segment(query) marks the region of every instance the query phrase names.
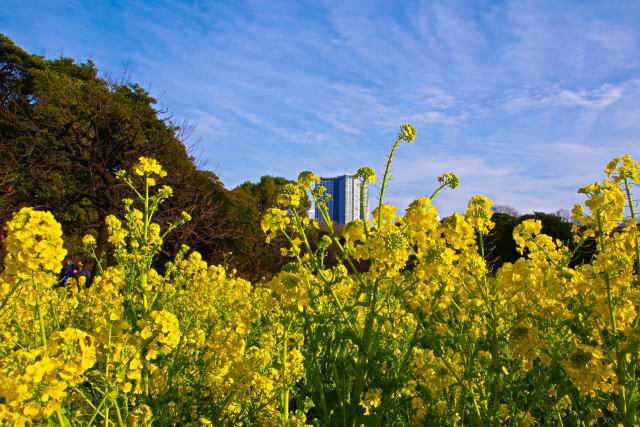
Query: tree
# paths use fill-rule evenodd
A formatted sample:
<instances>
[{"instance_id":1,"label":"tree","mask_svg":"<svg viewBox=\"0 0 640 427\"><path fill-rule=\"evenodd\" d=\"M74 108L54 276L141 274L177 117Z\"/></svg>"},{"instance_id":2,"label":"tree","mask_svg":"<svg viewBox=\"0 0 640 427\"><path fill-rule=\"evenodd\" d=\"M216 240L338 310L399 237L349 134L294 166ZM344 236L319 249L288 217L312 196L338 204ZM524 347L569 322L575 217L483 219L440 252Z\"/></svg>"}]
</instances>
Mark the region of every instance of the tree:
<instances>
[{"instance_id":1,"label":"tree","mask_svg":"<svg viewBox=\"0 0 640 427\"><path fill-rule=\"evenodd\" d=\"M185 210L193 219L169 235L164 245L160 266L185 244L200 252L208 263L226 263L245 277L255 279L275 273L287 260L280 254L281 240L267 246L260 225L260 217L267 208L277 206L277 190L288 181L284 178L265 176L256 184L247 182L230 193L212 172L197 169L181 138L183 129L172 123L166 111L157 109L155 100L138 84L108 81L97 77L99 72L91 61L79 64L68 58L49 60L25 52L4 36L0 35L0 180L11 187L13 192L0 198L0 222L5 223L14 211L24 205L51 211L64 228L68 248L89 232L97 238L98 252L104 252L108 244L105 217L121 210L121 199L130 196L128 187L115 178L116 171L130 168L140 156L153 157L161 163L168 174L161 183L173 187L173 195L155 216L160 223L173 222ZM299 213L306 215L311 203L305 196Z\"/></svg>"},{"instance_id":2,"label":"tree","mask_svg":"<svg viewBox=\"0 0 640 427\"><path fill-rule=\"evenodd\" d=\"M497 212L492 215L491 219L495 225L487 237L485 242L488 266L491 271L495 271L506 262L515 262L520 256L516 249L515 242L513 238L513 230L519 223L518 217L502 212Z\"/></svg>"},{"instance_id":3,"label":"tree","mask_svg":"<svg viewBox=\"0 0 640 427\"><path fill-rule=\"evenodd\" d=\"M283 256L280 250L286 246L286 240L281 237L272 240L270 244L265 243L265 237L260 226L260 220L265 211L270 208L283 208L276 202L279 189L286 184L295 182L282 177L262 176L258 182L254 183L248 181L238 186L231 191L233 203L233 216L237 222L236 226L244 231L243 239L234 241L232 249L233 254L229 258L229 263L237 266L243 272L245 277L255 281L264 277L268 277L278 272L289 259ZM306 216L311 205L308 195L304 194L297 212L302 216Z\"/></svg>"},{"instance_id":4,"label":"tree","mask_svg":"<svg viewBox=\"0 0 640 427\"><path fill-rule=\"evenodd\" d=\"M166 222L176 219L183 209L192 214L193 221L167 244L169 251L174 250L188 240L194 240L196 245L209 248L220 245L235 230L221 227L226 211L221 207L229 202L228 192L212 172L198 171L179 136L181 129L166 118L166 111L155 109L156 101L136 83L120 84L97 78L97 70L91 60L79 65L69 58L50 60L26 53L5 36L0 36L0 169L14 177L12 204L0 213L4 223L13 210L23 204L51 211L62 224L66 235L77 237L86 233L97 234L99 251L107 244L106 216L119 211L122 198L128 195L128 189L114 177L118 170L130 168L140 156L155 157L169 173L164 183L174 188L174 197L158 215Z\"/></svg>"},{"instance_id":5,"label":"tree","mask_svg":"<svg viewBox=\"0 0 640 427\"><path fill-rule=\"evenodd\" d=\"M573 234L571 231L571 224L566 222L559 216L553 213L535 212L532 214L521 215L518 222L521 223L529 219L536 219L541 221L542 225L541 232L561 241L566 244L573 240Z\"/></svg>"},{"instance_id":6,"label":"tree","mask_svg":"<svg viewBox=\"0 0 640 427\"><path fill-rule=\"evenodd\" d=\"M274 177L266 175L261 177L259 182L253 183L248 181L231 190L236 194L241 191L252 197L254 201L259 214L264 213L267 209L275 207L282 208L277 202L277 197L279 189L284 185L288 183L297 183L282 177ZM298 214L302 216L306 217L311 206L311 202L306 192L298 208Z\"/></svg>"},{"instance_id":7,"label":"tree","mask_svg":"<svg viewBox=\"0 0 640 427\"><path fill-rule=\"evenodd\" d=\"M517 209L512 206L504 204L499 204L492 207L491 211L495 213L500 213L509 215L513 217L519 217L520 215L517 210Z\"/></svg>"},{"instance_id":8,"label":"tree","mask_svg":"<svg viewBox=\"0 0 640 427\"><path fill-rule=\"evenodd\" d=\"M528 219L540 220L542 224L541 233L548 235L555 239L559 240L572 250L576 247L573 239L572 224L557 214L537 212L516 217L507 213L497 212L492 215L492 221L496 224L486 239L487 259L490 270L494 272L506 262L515 262L519 257L513 237L513 231L516 226ZM596 247L594 239L588 239L582 247L577 250L571 261L570 266L590 262Z\"/></svg>"}]
</instances>

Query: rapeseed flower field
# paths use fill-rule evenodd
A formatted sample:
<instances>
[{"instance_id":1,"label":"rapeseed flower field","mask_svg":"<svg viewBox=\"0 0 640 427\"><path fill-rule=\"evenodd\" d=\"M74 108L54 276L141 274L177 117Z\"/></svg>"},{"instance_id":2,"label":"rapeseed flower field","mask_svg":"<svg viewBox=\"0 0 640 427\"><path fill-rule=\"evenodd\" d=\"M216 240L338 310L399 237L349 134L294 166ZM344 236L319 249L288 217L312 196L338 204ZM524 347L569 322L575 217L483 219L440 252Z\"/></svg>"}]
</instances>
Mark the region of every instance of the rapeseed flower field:
<instances>
[{"instance_id":1,"label":"rapeseed flower field","mask_svg":"<svg viewBox=\"0 0 640 427\"><path fill-rule=\"evenodd\" d=\"M433 195L415 200L402 216L383 200L391 163L400 144L413 142L416 132L412 125L402 125L389 156L373 220L354 220L338 235L326 211L327 195L315 174L303 171L297 183L283 187L278 201L282 208L269 209L261 219L266 240L283 235L290 244L283 252L292 259L282 271L264 283L250 283L221 266L206 265L199 254L184 246L173 260L160 268L155 262L166 234L190 219L187 214L173 224L154 224L153 215L173 191L157 185L166 174L156 160L143 157L130 173L121 170L117 176L130 186L132 198L123 200L123 216L107 218L113 252L106 261L96 258L94 237L82 239L87 251L95 256L100 269L91 287L56 287L58 270L65 255L61 228L51 214L24 207L6 226L6 255L0 277L0 422L4 425L264 425L271 426L496 425L638 425L640 322L640 238L633 189L640 184L640 164L626 155L607 164L603 181L580 188L587 200L573 209L575 244L572 248L541 233L540 221L526 220L512 234L522 256L491 275L487 269L485 239L492 229L492 202L482 195L472 197L465 212L440 220L433 200L441 190L458 187L459 177L447 172L438 181ZM312 248L306 235L317 223L299 215L296 208L304 191L310 191L329 230L317 246ZM598 249L591 263L570 267L572 256L589 239L596 239ZM377 181L373 169L364 166L357 173L363 187ZM327 256L331 244L338 248L338 265L327 267ZM354 261L367 261L366 272L355 267Z\"/></svg>"}]
</instances>

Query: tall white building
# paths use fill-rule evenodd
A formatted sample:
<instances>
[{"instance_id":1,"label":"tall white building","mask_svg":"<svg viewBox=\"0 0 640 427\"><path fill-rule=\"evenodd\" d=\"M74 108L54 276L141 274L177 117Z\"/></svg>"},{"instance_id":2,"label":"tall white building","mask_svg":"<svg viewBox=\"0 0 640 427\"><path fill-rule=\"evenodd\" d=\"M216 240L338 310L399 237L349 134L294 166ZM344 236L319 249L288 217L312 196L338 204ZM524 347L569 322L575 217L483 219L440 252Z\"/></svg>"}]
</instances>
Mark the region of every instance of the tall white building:
<instances>
[{"instance_id":1,"label":"tall white building","mask_svg":"<svg viewBox=\"0 0 640 427\"><path fill-rule=\"evenodd\" d=\"M367 217L369 204L368 195L368 187L365 193L365 211L361 212L361 189L360 180L353 175L344 175L342 176L327 178L321 178L320 185L326 188L326 193L332 195L332 200L327 203L328 214L332 221L341 224L345 224L356 219L363 219ZM323 218L317 206L316 205L315 212L315 217L318 221Z\"/></svg>"}]
</instances>

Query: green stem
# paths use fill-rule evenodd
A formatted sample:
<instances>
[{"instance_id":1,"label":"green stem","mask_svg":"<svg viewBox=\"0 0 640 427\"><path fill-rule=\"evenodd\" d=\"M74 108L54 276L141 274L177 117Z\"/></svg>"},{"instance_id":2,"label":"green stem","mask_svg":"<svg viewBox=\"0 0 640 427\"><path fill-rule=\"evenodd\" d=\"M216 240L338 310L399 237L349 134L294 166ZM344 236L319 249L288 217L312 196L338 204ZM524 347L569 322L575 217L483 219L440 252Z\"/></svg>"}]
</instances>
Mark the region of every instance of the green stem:
<instances>
[{"instance_id":1,"label":"green stem","mask_svg":"<svg viewBox=\"0 0 640 427\"><path fill-rule=\"evenodd\" d=\"M144 201L145 207L144 219L145 217L144 224L144 228L143 235L145 247L146 247L148 235L148 228L150 219L149 216L149 187L145 180L145 197Z\"/></svg>"},{"instance_id":2,"label":"green stem","mask_svg":"<svg viewBox=\"0 0 640 427\"><path fill-rule=\"evenodd\" d=\"M330 283L326 278L320 268L320 264L319 262L313 253L301 223L300 218L296 211L294 209L294 217L298 233L303 238L303 242L312 262L311 265L314 271L323 282L325 286L329 288L331 295L346 323L355 331L355 325L353 325L336 294L334 289L330 287ZM364 281L350 259L347 256L347 261L355 274L360 284L364 286ZM337 245L340 251L344 254L344 249L332 232L331 236L332 242ZM292 246L293 244L291 237L287 234L285 229L281 227L280 230ZM299 255L296 255L299 265L304 265Z\"/></svg>"},{"instance_id":3,"label":"green stem","mask_svg":"<svg viewBox=\"0 0 640 427\"><path fill-rule=\"evenodd\" d=\"M637 231L638 223L637 225L636 217L630 190L630 185L626 176L625 175L624 180L625 190L629 204L630 213L633 220L633 227L635 227L636 234L635 239L636 262L637 274L640 274L640 243Z\"/></svg>"},{"instance_id":4,"label":"green stem","mask_svg":"<svg viewBox=\"0 0 640 427\"><path fill-rule=\"evenodd\" d=\"M87 398L81 390L74 386L73 385L72 389L81 396L84 400L92 409L97 410L97 409L93 404L90 399ZM98 414L102 415L101 413Z\"/></svg>"},{"instance_id":5,"label":"green stem","mask_svg":"<svg viewBox=\"0 0 640 427\"><path fill-rule=\"evenodd\" d=\"M13 293L21 287L18 285L14 285L10 290L5 296L2 302L2 304L0 304L0 319L4 313L5 308L9 307L9 301ZM20 295L15 295L18 296Z\"/></svg>"},{"instance_id":6,"label":"green stem","mask_svg":"<svg viewBox=\"0 0 640 427\"><path fill-rule=\"evenodd\" d=\"M489 331L491 344L491 351L492 359L491 363L492 377L492 395L492 409L494 413L496 412L499 404L500 396L499 377L500 367L500 360L499 356L497 322L495 311L495 304L494 300L490 298L490 292L486 275L483 268L482 284L488 301L489 319L491 326ZM484 261L485 255L483 236L483 233L478 229L481 256Z\"/></svg>"},{"instance_id":7,"label":"green stem","mask_svg":"<svg viewBox=\"0 0 640 427\"><path fill-rule=\"evenodd\" d=\"M326 205L319 204L321 214L330 231L329 235L333 243L337 246L341 253L345 253L343 246L340 243L335 232L334 232L331 221L326 210ZM365 283L360 274L353 264L350 258L346 257L347 262L352 271L356 276L360 285L365 287ZM318 201L314 195L314 200L317 205ZM309 247L309 252L311 252Z\"/></svg>"},{"instance_id":8,"label":"green stem","mask_svg":"<svg viewBox=\"0 0 640 427\"><path fill-rule=\"evenodd\" d=\"M482 283L482 291L484 294L485 301L489 310L490 319L493 320L495 316L493 308L493 302L490 298L489 287L488 287L486 274L483 268ZM483 236L482 231L478 230L479 241L480 253L483 260L485 259L485 252L484 247Z\"/></svg>"},{"instance_id":9,"label":"green stem","mask_svg":"<svg viewBox=\"0 0 640 427\"><path fill-rule=\"evenodd\" d=\"M558 263L552 259L549 253L546 249L546 248L539 244L539 243L535 238L535 236L527 232L526 235L530 238L533 243L535 243L539 250L547 257L548 261L556 267L559 267Z\"/></svg>"},{"instance_id":10,"label":"green stem","mask_svg":"<svg viewBox=\"0 0 640 427\"><path fill-rule=\"evenodd\" d=\"M439 188L435 190L429 198L431 200L433 200L438 193L444 188L448 185L446 184L442 184Z\"/></svg>"},{"instance_id":11,"label":"green stem","mask_svg":"<svg viewBox=\"0 0 640 427\"><path fill-rule=\"evenodd\" d=\"M366 218L367 214L365 208L365 192L367 188L366 183L367 182L363 179L362 178L360 195L361 215L363 223L363 227L364 235L368 237L369 231L367 227L367 220Z\"/></svg>"},{"instance_id":12,"label":"green stem","mask_svg":"<svg viewBox=\"0 0 640 427\"><path fill-rule=\"evenodd\" d=\"M615 342L616 372L621 388L621 392L618 401L618 409L624 413L626 418L627 414L626 389L625 385L626 379L626 370L624 356L619 350L618 344L619 342L615 313L615 305L613 301L610 276L609 272L604 271L604 274L607 291L607 302L609 310L612 330ZM605 243L603 229L602 219L600 210L597 211L597 224L599 232L600 244L600 249L601 253L605 254Z\"/></svg>"},{"instance_id":13,"label":"green stem","mask_svg":"<svg viewBox=\"0 0 640 427\"><path fill-rule=\"evenodd\" d=\"M345 404L345 397L343 393L342 387L342 383L341 378L343 377L339 375L336 366L335 361L331 365L333 375L336 387L336 392L338 399L338 403L342 417L344 427L347 425L347 420L345 407L344 402Z\"/></svg>"},{"instance_id":14,"label":"green stem","mask_svg":"<svg viewBox=\"0 0 640 427\"><path fill-rule=\"evenodd\" d=\"M350 325L355 330L354 326L348 317L347 313L344 309L336 294L334 289L330 285L330 281L326 279L323 273L319 268L317 262L312 262L312 267L317 275L322 281L327 289L329 288L331 295L346 323ZM303 229L299 223L299 218L294 210L296 222L300 235L304 237L304 242L311 259L317 259L313 255L310 246ZM287 234L285 229L281 227L280 230L290 244L293 245L293 239ZM296 254L296 258L300 266L304 266L299 254ZM312 287L305 276L305 278L308 288Z\"/></svg>"},{"instance_id":15,"label":"green stem","mask_svg":"<svg viewBox=\"0 0 640 427\"><path fill-rule=\"evenodd\" d=\"M353 405L357 406L360 402L360 397L363 393L369 368L369 353L375 320L377 301L377 293L379 280L376 280L374 283L369 312L365 321L365 327L363 333L363 339L362 348L359 348L358 357L354 382L354 391L352 399Z\"/></svg>"},{"instance_id":16,"label":"green stem","mask_svg":"<svg viewBox=\"0 0 640 427\"><path fill-rule=\"evenodd\" d=\"M148 231L151 218L149 214L149 186L145 179L145 194L144 203L145 207L144 218L143 241L142 247L146 249L148 248ZM147 256L147 259L143 260L143 271L141 271L141 286L143 293L143 303L146 314L149 309L147 294L147 274L149 270L149 260Z\"/></svg>"},{"instance_id":17,"label":"green stem","mask_svg":"<svg viewBox=\"0 0 640 427\"><path fill-rule=\"evenodd\" d=\"M144 392L147 397L150 395L149 386L150 381L149 377L149 373L148 362L145 357L143 360L144 380Z\"/></svg>"},{"instance_id":18,"label":"green stem","mask_svg":"<svg viewBox=\"0 0 640 427\"><path fill-rule=\"evenodd\" d=\"M108 393L106 389L105 392L101 401L98 406L95 410L90 419L87 425L87 427L91 426L93 422L98 414L100 410L106 401L108 397ZM106 420L108 416L108 412L106 412L105 415L105 420Z\"/></svg>"},{"instance_id":19,"label":"green stem","mask_svg":"<svg viewBox=\"0 0 640 427\"><path fill-rule=\"evenodd\" d=\"M390 168L395 152L401 140L401 136L399 134L396 140L389 155L386 165L381 188L379 200L378 213L377 229L380 230L382 220L381 209L383 202L386 187L389 176Z\"/></svg>"},{"instance_id":20,"label":"green stem","mask_svg":"<svg viewBox=\"0 0 640 427\"><path fill-rule=\"evenodd\" d=\"M58 410L57 409L56 414L58 421L62 427L64 427L66 424L63 419L60 410Z\"/></svg>"},{"instance_id":21,"label":"green stem","mask_svg":"<svg viewBox=\"0 0 640 427\"><path fill-rule=\"evenodd\" d=\"M607 291L607 301L610 315L610 319L613 333L617 336L617 328L615 316L615 308L614 306L611 288L610 274L608 272L604 272L605 279ZM604 237L602 220L601 215L601 211L597 211L597 224L599 231L600 245L600 249L601 253L605 254L605 244Z\"/></svg>"},{"instance_id":22,"label":"green stem","mask_svg":"<svg viewBox=\"0 0 640 427\"><path fill-rule=\"evenodd\" d=\"M107 344L107 348L105 366L105 377L108 382L109 374L109 362L111 351L111 342L112 324L110 319L109 322L109 327Z\"/></svg>"},{"instance_id":23,"label":"green stem","mask_svg":"<svg viewBox=\"0 0 640 427\"><path fill-rule=\"evenodd\" d=\"M111 402L114 407L115 407L118 420L120 426L122 426L124 425L123 421L119 407L115 398L111 398Z\"/></svg>"},{"instance_id":24,"label":"green stem","mask_svg":"<svg viewBox=\"0 0 640 427\"><path fill-rule=\"evenodd\" d=\"M287 374L288 376L287 366L288 329L289 325L287 325L284 330L284 334L282 354L282 373L283 389L281 397L282 401L283 420L286 427L289 423L288 416L289 418L289 387L287 383Z\"/></svg>"},{"instance_id":25,"label":"green stem","mask_svg":"<svg viewBox=\"0 0 640 427\"><path fill-rule=\"evenodd\" d=\"M319 261L313 252L307 237L303 226L302 225L301 220L296 210L294 208L293 212L296 226L298 233L302 238L304 246L307 251L310 260L311 266L315 271L319 271L320 269ZM292 239L291 240L282 227L281 230L286 237L290 244L293 244Z\"/></svg>"},{"instance_id":26,"label":"green stem","mask_svg":"<svg viewBox=\"0 0 640 427\"><path fill-rule=\"evenodd\" d=\"M40 332L41 342L42 347L46 347L47 345L46 335L45 330L44 320L39 296L38 295L36 302L36 307L38 316Z\"/></svg>"},{"instance_id":27,"label":"green stem","mask_svg":"<svg viewBox=\"0 0 640 427\"><path fill-rule=\"evenodd\" d=\"M326 400L324 387L321 374L321 370L317 360L313 360L313 365L315 385L320 399L320 406L325 425L329 423L329 412ZM340 401L340 393L338 390L338 397ZM336 383L336 389L340 388Z\"/></svg>"},{"instance_id":28,"label":"green stem","mask_svg":"<svg viewBox=\"0 0 640 427\"><path fill-rule=\"evenodd\" d=\"M443 349L443 355L439 358L444 364L447 369L451 374L458 382L464 390L472 396L473 403L477 418L477 422L480 426L484 425L481 413L477 401L475 394L473 391L473 389L468 386L464 379L459 376L447 360Z\"/></svg>"},{"instance_id":29,"label":"green stem","mask_svg":"<svg viewBox=\"0 0 640 427\"><path fill-rule=\"evenodd\" d=\"M555 408L558 419L558 422L561 427L565 427L564 426L560 412L556 401L555 406Z\"/></svg>"}]
</instances>

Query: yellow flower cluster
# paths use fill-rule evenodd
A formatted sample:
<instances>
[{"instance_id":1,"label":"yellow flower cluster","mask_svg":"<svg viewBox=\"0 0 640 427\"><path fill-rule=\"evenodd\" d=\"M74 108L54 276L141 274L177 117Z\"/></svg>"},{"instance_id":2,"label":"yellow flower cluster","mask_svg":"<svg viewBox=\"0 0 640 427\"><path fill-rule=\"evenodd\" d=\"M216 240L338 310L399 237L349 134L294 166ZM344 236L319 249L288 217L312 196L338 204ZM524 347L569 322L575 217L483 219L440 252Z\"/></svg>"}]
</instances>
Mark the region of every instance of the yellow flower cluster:
<instances>
[{"instance_id":1,"label":"yellow flower cluster","mask_svg":"<svg viewBox=\"0 0 640 427\"><path fill-rule=\"evenodd\" d=\"M342 251L338 267L324 270L323 251L300 244L307 241L303 221L296 213L274 212L262 220L268 240L282 232L292 244L290 253L300 265L285 279L270 284L283 310L300 302L299 325L314 325L304 338L311 344L305 361L307 381L321 381L330 391L315 390L316 403L330 395L352 396L341 401L342 415L318 407L318 420L345 420L357 413L355 398L367 417L391 419L390 408L408 405L414 416L397 422L449 424L454 418L500 424L509 420L530 424L544 421L544 408L552 408L554 419L587 424L601 416L627 424L640 422L637 414L639 386L634 374L640 369L637 336L640 322L639 233L631 195L632 186L640 184L639 163L625 156L607 165L607 180L580 189L588 198L584 205L573 209L575 241L571 247L542 233L541 221L527 220L515 228L513 237L522 258L490 275L486 262L486 236L492 232L492 202L482 195L473 196L464 215L453 215L441 221L430 197L413 201L402 218L393 207L382 203L373 213L373 222L358 220L346 225L343 236L338 236L329 225L329 240ZM573 265L573 255L591 241L598 247L591 264ZM440 185L455 188L460 182L453 173L439 178ZM565 394L543 394L528 387L537 382ZM320 209L326 208L326 198L317 188L311 193ZM334 373L327 363L352 368ZM354 261L369 263L364 273L353 265ZM411 138L411 132L404 128L398 138ZM324 330L327 319L333 319L329 334ZM604 399L609 403L606 409L597 405ZM336 343L334 336L348 337Z\"/></svg>"},{"instance_id":2,"label":"yellow flower cluster","mask_svg":"<svg viewBox=\"0 0 640 427\"><path fill-rule=\"evenodd\" d=\"M277 203L285 207L296 207L300 205L300 201L303 194L303 190L300 186L289 183L282 186L278 193ZM298 181L302 183L303 187L309 184L309 179L313 180L313 177L303 177L302 181Z\"/></svg>"},{"instance_id":3,"label":"yellow flower cluster","mask_svg":"<svg viewBox=\"0 0 640 427\"><path fill-rule=\"evenodd\" d=\"M0 383L0 395L4 402L0 406L0 420L4 423L24 424L42 417L46 419L62 409L62 405L71 387L77 386L82 380L82 374L95 365L96 353L93 339L84 332L74 328L68 328L52 335L45 346L33 350L21 349L7 355L0 365L0 376L5 379Z\"/></svg>"},{"instance_id":4,"label":"yellow flower cluster","mask_svg":"<svg viewBox=\"0 0 640 427\"><path fill-rule=\"evenodd\" d=\"M7 255L4 261L4 266L6 274L22 280L29 279L38 271L57 273L66 254L63 248L62 232L60 224L56 221L51 213L39 211L25 207L14 214L12 220L7 223L6 227L7 237L5 241ZM54 285L49 280L47 285Z\"/></svg>"},{"instance_id":5,"label":"yellow flower cluster","mask_svg":"<svg viewBox=\"0 0 640 427\"><path fill-rule=\"evenodd\" d=\"M137 164L133 166L133 171L136 175L141 176L149 175L153 174L158 176L161 178L165 177L167 173L163 170L161 165L154 159L150 158L140 157Z\"/></svg>"},{"instance_id":6,"label":"yellow flower cluster","mask_svg":"<svg viewBox=\"0 0 640 427\"><path fill-rule=\"evenodd\" d=\"M161 188L156 195L144 196L148 191L134 191L139 200L125 200L124 222L112 215L106 220L116 262L95 277L93 286L87 289L53 288L65 253L59 225L50 214L26 208L17 213L8 225L5 267L0 274L0 329L3 335L0 354L0 424L66 424L71 417L78 423L90 423L199 425L200 418L230 425L277 422L279 415L276 395L299 380L302 372L301 341L296 334L289 333L288 357L284 362L272 355L279 343L273 339L281 328L273 309L273 298L267 289L257 291L247 282L230 275L221 267L207 265L195 251L185 259L185 247L160 275L153 267L153 261L161 246L164 234L188 219L188 214L164 229L151 221L157 205L171 193ZM142 159L135 173L163 175L156 161ZM250 328L255 320L271 315L275 320L261 331ZM87 235L82 242L91 252L96 245L95 238ZM150 209L142 212L132 206L137 202ZM287 367L287 377L282 377L282 365Z\"/></svg>"},{"instance_id":7,"label":"yellow flower cluster","mask_svg":"<svg viewBox=\"0 0 640 427\"><path fill-rule=\"evenodd\" d=\"M115 262L101 270L89 289L53 287L64 253L60 228L50 214L24 208L7 224L6 255L0 279L0 425L78 424L159 425L403 425L500 424L639 425L640 317L640 238L632 192L640 182L639 164L625 156L606 165L606 180L580 189L589 199L573 210L575 240L568 245L543 234L540 221L526 220L514 229L513 238L522 257L491 274L487 266L487 235L493 232L491 201L480 195L471 198L466 212L440 220L431 196L415 200L401 217L392 206L382 203L373 213L373 221L357 220L346 226L341 236L328 224L329 231L314 248L307 233L313 223L291 207L320 180L310 172L301 173L297 184L282 189L279 208L269 209L261 219L267 241L282 234L290 244L283 252L293 260L284 270L263 283L252 284L221 267L208 265L199 253L182 248L173 260L162 267L155 261L165 234L186 219L162 227L152 221L153 213L170 192L162 188L147 197L152 182L144 181L145 191L134 191L137 200L125 200L124 220L111 216L106 219ZM163 171L155 161L141 159L134 173L143 177ZM586 247L595 248L591 261L576 265L573 255ZM320 209L326 209L326 197L318 185L311 192ZM454 187L458 181L454 174L446 174L436 185ZM415 128L403 126L398 140L414 140ZM362 187L374 181L368 168L360 173ZM91 252L97 242L89 235L82 242Z\"/></svg>"}]
</instances>

